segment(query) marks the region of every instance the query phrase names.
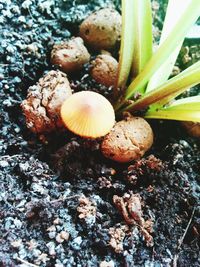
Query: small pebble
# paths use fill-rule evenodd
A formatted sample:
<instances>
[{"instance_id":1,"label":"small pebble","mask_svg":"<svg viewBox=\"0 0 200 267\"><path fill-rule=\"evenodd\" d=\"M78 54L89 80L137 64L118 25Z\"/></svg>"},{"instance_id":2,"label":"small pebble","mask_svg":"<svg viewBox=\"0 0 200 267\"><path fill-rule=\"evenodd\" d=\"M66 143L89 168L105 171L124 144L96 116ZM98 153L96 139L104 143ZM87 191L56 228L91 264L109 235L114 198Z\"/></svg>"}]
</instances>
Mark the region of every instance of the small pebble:
<instances>
[{"instance_id":1,"label":"small pebble","mask_svg":"<svg viewBox=\"0 0 200 267\"><path fill-rule=\"evenodd\" d=\"M60 223L60 219L58 218L57 218L53 221L53 225L54 223L55 225Z\"/></svg>"},{"instance_id":2,"label":"small pebble","mask_svg":"<svg viewBox=\"0 0 200 267\"><path fill-rule=\"evenodd\" d=\"M65 231L61 231L58 235L57 233L56 240L58 243L63 243L63 242L68 240L69 238L69 233Z\"/></svg>"},{"instance_id":3,"label":"small pebble","mask_svg":"<svg viewBox=\"0 0 200 267\"><path fill-rule=\"evenodd\" d=\"M78 250L80 250L82 248L80 247L82 242L82 238L83 237L79 236L78 237L74 239L71 245L73 249Z\"/></svg>"},{"instance_id":4,"label":"small pebble","mask_svg":"<svg viewBox=\"0 0 200 267\"><path fill-rule=\"evenodd\" d=\"M23 7L21 8L28 9L29 9L30 5L31 7L32 1L31 0L27 0L23 2L21 6Z\"/></svg>"},{"instance_id":5,"label":"small pebble","mask_svg":"<svg viewBox=\"0 0 200 267\"><path fill-rule=\"evenodd\" d=\"M21 246L22 245L22 241L20 238L19 240L15 240L11 242L11 246L15 248L17 248Z\"/></svg>"},{"instance_id":6,"label":"small pebble","mask_svg":"<svg viewBox=\"0 0 200 267\"><path fill-rule=\"evenodd\" d=\"M48 235L50 239L54 239L56 236L56 232L51 232L49 233L48 234Z\"/></svg>"},{"instance_id":7,"label":"small pebble","mask_svg":"<svg viewBox=\"0 0 200 267\"><path fill-rule=\"evenodd\" d=\"M112 260L108 262L106 261L102 261L99 266L100 267L114 267L115 265L113 261Z\"/></svg>"},{"instance_id":8,"label":"small pebble","mask_svg":"<svg viewBox=\"0 0 200 267\"><path fill-rule=\"evenodd\" d=\"M3 160L1 160L0 163L0 167L4 168L9 166L9 163L7 161Z\"/></svg>"},{"instance_id":9,"label":"small pebble","mask_svg":"<svg viewBox=\"0 0 200 267\"><path fill-rule=\"evenodd\" d=\"M54 242L50 242L45 245L47 246L49 250L49 254L52 256L55 256L56 254L55 247L55 243Z\"/></svg>"}]
</instances>

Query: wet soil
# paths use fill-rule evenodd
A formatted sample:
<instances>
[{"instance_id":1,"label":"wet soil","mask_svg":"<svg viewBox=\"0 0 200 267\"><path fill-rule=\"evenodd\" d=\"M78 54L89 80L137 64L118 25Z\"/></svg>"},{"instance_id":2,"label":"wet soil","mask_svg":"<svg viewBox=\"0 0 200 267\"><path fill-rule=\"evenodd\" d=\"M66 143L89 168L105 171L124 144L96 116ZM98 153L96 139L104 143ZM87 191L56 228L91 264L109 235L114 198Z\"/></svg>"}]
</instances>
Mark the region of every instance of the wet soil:
<instances>
[{"instance_id":1,"label":"wet soil","mask_svg":"<svg viewBox=\"0 0 200 267\"><path fill-rule=\"evenodd\" d=\"M21 101L26 97L27 88L38 80L43 73L53 68L49 62L49 54L54 43L77 34L78 25L92 10L109 5L111 1L95 0L91 1L37 0L0 0L0 121L1 125L0 136L0 266L53 266L58 267L69 266L134 266L157 267L178 266L183 267L200 266L199 244L200 224L200 207L198 206L200 195L200 140L188 137L178 122L150 121L155 134L155 141L153 147L143 159L131 164L120 165L105 159L99 151L99 141L84 140L68 132L54 133L48 136L45 144L27 129L20 105ZM126 221L113 202L113 195L122 196L126 193L140 195L142 203L143 219L153 221L153 233L154 247L148 247L144 237L136 224L126 226ZM69 77L74 91L85 90L96 90L109 98L111 92L105 87L98 85L89 77L87 65L76 77ZM120 241L115 237L117 242L121 242L122 249L117 250L111 241L113 233L118 228L123 234ZM154 22L160 27L162 19L158 19ZM117 1L112 1L117 7Z\"/></svg>"}]
</instances>

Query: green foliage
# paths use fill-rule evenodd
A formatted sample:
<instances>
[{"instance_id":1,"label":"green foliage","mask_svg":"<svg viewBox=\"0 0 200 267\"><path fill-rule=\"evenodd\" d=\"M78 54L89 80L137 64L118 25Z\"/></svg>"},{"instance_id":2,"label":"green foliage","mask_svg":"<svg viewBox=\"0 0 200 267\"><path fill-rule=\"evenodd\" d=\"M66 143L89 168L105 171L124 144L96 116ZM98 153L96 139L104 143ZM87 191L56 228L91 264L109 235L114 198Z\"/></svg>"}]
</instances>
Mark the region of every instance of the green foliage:
<instances>
[{"instance_id":1,"label":"green foliage","mask_svg":"<svg viewBox=\"0 0 200 267\"><path fill-rule=\"evenodd\" d=\"M157 110L150 110L146 112L145 117L148 118L168 119L190 121L200 122L200 96L195 96L193 97L189 97L175 101L170 105L166 107L161 108Z\"/></svg>"},{"instance_id":2,"label":"green foliage","mask_svg":"<svg viewBox=\"0 0 200 267\"><path fill-rule=\"evenodd\" d=\"M134 29L133 33L134 37L133 48L134 55L133 57L132 64L131 79L135 78L144 68L147 62L148 62L152 55L152 21L151 8L151 4L150 0L136 0L132 2L134 3L133 7ZM144 92L145 88L143 88Z\"/></svg>"},{"instance_id":3,"label":"green foliage","mask_svg":"<svg viewBox=\"0 0 200 267\"><path fill-rule=\"evenodd\" d=\"M200 9L199 0L185 0L184 3L180 0L169 0L166 16L159 46L156 52L152 56L152 35L151 24L152 26L150 4L150 0L132 0L130 1L122 0L122 16L123 20L122 39L120 54L119 75L117 86L124 89L120 92L125 94L119 98L115 108L119 112L128 111L147 110L145 117L152 118L199 121L200 113L200 101L199 97L187 98L187 102L176 101L173 99L189 88L200 83L200 62L198 62L170 80L167 80L171 72L175 62L185 36L188 31L198 18L200 14ZM128 77L134 78L129 85L127 85ZM128 88L124 91L125 84ZM129 65L132 64L132 72ZM175 14L178 10L179 15ZM131 20L126 19L130 16ZM192 104L189 106L190 100ZM127 65L123 62L128 62ZM138 94L141 97L137 98ZM123 76L122 73L127 74ZM119 77L125 77L122 79Z\"/></svg>"},{"instance_id":4,"label":"green foliage","mask_svg":"<svg viewBox=\"0 0 200 267\"><path fill-rule=\"evenodd\" d=\"M173 1L175 0L169 0L168 3L165 19L159 44L161 45L168 36L170 32L171 31L187 8L191 1L192 0L179 0ZM184 38L184 36L182 36L176 48L160 67L154 74L151 78L149 82L147 87L146 92L148 92L152 90L156 87L165 82L169 77L171 73L177 57L183 42Z\"/></svg>"},{"instance_id":5,"label":"green foliage","mask_svg":"<svg viewBox=\"0 0 200 267\"><path fill-rule=\"evenodd\" d=\"M130 0L128 1L122 1L122 31L120 51L119 64L118 73L118 77L117 82L115 88L115 96L118 96L118 88L121 88L122 91L124 87L125 86L128 79L131 68L134 50L134 18L132 14L133 14L134 6L134 0Z\"/></svg>"}]
</instances>

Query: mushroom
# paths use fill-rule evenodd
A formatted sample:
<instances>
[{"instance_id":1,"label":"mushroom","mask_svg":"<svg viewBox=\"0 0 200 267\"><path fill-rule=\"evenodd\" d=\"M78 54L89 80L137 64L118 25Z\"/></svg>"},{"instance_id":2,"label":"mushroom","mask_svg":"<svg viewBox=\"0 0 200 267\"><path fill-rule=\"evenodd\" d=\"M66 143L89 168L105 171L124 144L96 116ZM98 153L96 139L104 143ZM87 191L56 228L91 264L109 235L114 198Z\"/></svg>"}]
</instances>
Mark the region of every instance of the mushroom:
<instances>
[{"instance_id":1,"label":"mushroom","mask_svg":"<svg viewBox=\"0 0 200 267\"><path fill-rule=\"evenodd\" d=\"M101 54L103 55L98 55L95 60L92 61L91 75L97 82L102 84L108 87L114 85L117 77L118 65L118 63L115 58L114 59L111 55L105 54Z\"/></svg>"},{"instance_id":2,"label":"mushroom","mask_svg":"<svg viewBox=\"0 0 200 267\"><path fill-rule=\"evenodd\" d=\"M97 93L90 91L83 91L74 94L66 100L63 104L61 108L61 116L64 123L67 128L74 133L83 137L94 138L100 137L106 135L112 128L115 122L115 115L113 107L107 99L101 95Z\"/></svg>"},{"instance_id":3,"label":"mushroom","mask_svg":"<svg viewBox=\"0 0 200 267\"><path fill-rule=\"evenodd\" d=\"M153 142L153 133L151 128L147 121L142 118L138 117L127 117L126 119L118 122L115 125L108 135L106 135L101 145L101 149L104 156L118 162L127 162L138 159L143 156L146 151L150 148Z\"/></svg>"},{"instance_id":4,"label":"mushroom","mask_svg":"<svg viewBox=\"0 0 200 267\"><path fill-rule=\"evenodd\" d=\"M72 94L69 82L66 75L60 71L56 71L52 70L47 73L44 77L42 77L36 85L29 87L27 99L22 102L21 106L23 111L26 118L26 122L27 126L32 132L37 133L44 133L52 131L58 128L64 127L60 115L60 110L61 106L65 99L66 99Z\"/></svg>"},{"instance_id":5,"label":"mushroom","mask_svg":"<svg viewBox=\"0 0 200 267\"><path fill-rule=\"evenodd\" d=\"M119 41L121 36L121 16L116 10L109 8L105 8L97 11L93 13L84 20L80 26L80 35L88 45L95 49L108 49L108 50L114 47L117 41Z\"/></svg>"},{"instance_id":6,"label":"mushroom","mask_svg":"<svg viewBox=\"0 0 200 267\"><path fill-rule=\"evenodd\" d=\"M85 63L89 62L90 58L90 54L89 54L87 49L84 45L82 38L78 37L77 37L69 40L70 41L63 42L60 44L55 44L51 53L51 60L52 64L57 65L59 65L60 69L66 73L70 73L81 69Z\"/></svg>"}]
</instances>

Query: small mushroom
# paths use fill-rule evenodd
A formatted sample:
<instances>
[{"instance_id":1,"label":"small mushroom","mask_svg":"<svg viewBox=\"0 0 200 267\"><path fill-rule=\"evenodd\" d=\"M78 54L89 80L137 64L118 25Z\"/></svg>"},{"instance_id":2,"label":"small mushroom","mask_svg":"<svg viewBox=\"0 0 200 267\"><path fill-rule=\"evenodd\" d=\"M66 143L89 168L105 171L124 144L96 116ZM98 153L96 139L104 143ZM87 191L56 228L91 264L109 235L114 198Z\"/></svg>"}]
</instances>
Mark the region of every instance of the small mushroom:
<instances>
[{"instance_id":1,"label":"small mushroom","mask_svg":"<svg viewBox=\"0 0 200 267\"><path fill-rule=\"evenodd\" d=\"M52 70L42 77L36 85L29 87L27 99L22 102L21 106L23 111L26 118L26 122L27 126L32 132L37 133L44 133L52 131L58 128L64 127L60 115L60 109L63 102L72 94L69 82L66 75L60 71L56 71Z\"/></svg>"},{"instance_id":2,"label":"small mushroom","mask_svg":"<svg viewBox=\"0 0 200 267\"><path fill-rule=\"evenodd\" d=\"M115 115L113 107L107 99L101 95L97 93L90 91L83 91L74 94L66 100L63 104L61 108L61 116L64 123L67 128L74 133L83 137L94 138L100 137L106 135L112 128L115 122Z\"/></svg>"},{"instance_id":3,"label":"small mushroom","mask_svg":"<svg viewBox=\"0 0 200 267\"><path fill-rule=\"evenodd\" d=\"M114 85L117 77L118 63L115 58L107 54L101 54L103 55L98 55L94 61L92 61L91 75L97 82L102 84L108 87Z\"/></svg>"},{"instance_id":4,"label":"small mushroom","mask_svg":"<svg viewBox=\"0 0 200 267\"><path fill-rule=\"evenodd\" d=\"M150 148L153 142L153 133L151 128L147 121L142 118L138 117L129 117L124 120L117 122L113 128L108 135L106 135L102 143L101 148L103 155L106 157L119 162L127 162L138 159L143 156L146 151Z\"/></svg>"},{"instance_id":5,"label":"small mushroom","mask_svg":"<svg viewBox=\"0 0 200 267\"><path fill-rule=\"evenodd\" d=\"M63 42L60 44L55 44L51 53L51 60L52 64L57 65L59 65L60 69L66 73L70 73L81 69L85 63L89 62L90 58L90 54L89 54L87 49L84 45L82 38L78 37L74 38L70 40L65 42Z\"/></svg>"},{"instance_id":6,"label":"small mushroom","mask_svg":"<svg viewBox=\"0 0 200 267\"><path fill-rule=\"evenodd\" d=\"M109 8L105 8L97 11L93 13L88 17L84 20L80 26L80 35L88 45L95 49L110 49L114 47L117 41L119 41L121 36L121 16L116 10Z\"/></svg>"},{"instance_id":7,"label":"small mushroom","mask_svg":"<svg viewBox=\"0 0 200 267\"><path fill-rule=\"evenodd\" d=\"M185 121L186 122L182 122L182 124L185 128L187 130L188 134L194 137L199 137L200 139L200 123L196 122L195 124L195 122Z\"/></svg>"}]
</instances>

